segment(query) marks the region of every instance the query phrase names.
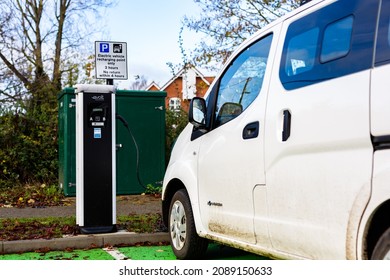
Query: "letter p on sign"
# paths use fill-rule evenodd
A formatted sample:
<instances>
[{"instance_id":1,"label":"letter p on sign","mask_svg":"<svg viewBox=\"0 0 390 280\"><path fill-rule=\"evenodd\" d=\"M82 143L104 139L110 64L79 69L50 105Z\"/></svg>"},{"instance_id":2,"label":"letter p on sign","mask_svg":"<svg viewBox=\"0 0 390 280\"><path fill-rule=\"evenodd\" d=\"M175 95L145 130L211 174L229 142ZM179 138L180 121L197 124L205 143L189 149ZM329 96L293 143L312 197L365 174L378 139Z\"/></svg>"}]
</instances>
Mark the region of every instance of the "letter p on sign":
<instances>
[{"instance_id":1,"label":"letter p on sign","mask_svg":"<svg viewBox=\"0 0 390 280\"><path fill-rule=\"evenodd\" d=\"M108 53L109 51L109 44L107 43L100 43L100 52L103 53Z\"/></svg>"}]
</instances>

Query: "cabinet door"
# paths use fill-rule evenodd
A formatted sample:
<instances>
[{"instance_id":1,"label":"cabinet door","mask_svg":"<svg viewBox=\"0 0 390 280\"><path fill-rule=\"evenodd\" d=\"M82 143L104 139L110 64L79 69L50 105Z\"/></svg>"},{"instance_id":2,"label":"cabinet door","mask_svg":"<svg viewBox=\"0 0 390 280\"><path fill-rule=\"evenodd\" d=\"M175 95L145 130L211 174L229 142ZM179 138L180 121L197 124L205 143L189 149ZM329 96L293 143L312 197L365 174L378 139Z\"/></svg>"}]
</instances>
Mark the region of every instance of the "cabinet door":
<instances>
[{"instance_id":1,"label":"cabinet door","mask_svg":"<svg viewBox=\"0 0 390 280\"><path fill-rule=\"evenodd\" d=\"M75 115L75 95L73 89L65 89L64 92L59 101L59 123L58 121L59 129L59 183L64 192L65 196L76 196L76 146Z\"/></svg>"},{"instance_id":2,"label":"cabinet door","mask_svg":"<svg viewBox=\"0 0 390 280\"><path fill-rule=\"evenodd\" d=\"M155 186L160 183L163 179L165 168L165 106L163 97L143 96L135 96L122 94L117 96L117 113L123 117L128 123L130 133L126 128L118 119L117 122L117 194L139 194L145 192L144 186L151 184ZM133 141L133 137L136 142Z\"/></svg>"}]
</instances>

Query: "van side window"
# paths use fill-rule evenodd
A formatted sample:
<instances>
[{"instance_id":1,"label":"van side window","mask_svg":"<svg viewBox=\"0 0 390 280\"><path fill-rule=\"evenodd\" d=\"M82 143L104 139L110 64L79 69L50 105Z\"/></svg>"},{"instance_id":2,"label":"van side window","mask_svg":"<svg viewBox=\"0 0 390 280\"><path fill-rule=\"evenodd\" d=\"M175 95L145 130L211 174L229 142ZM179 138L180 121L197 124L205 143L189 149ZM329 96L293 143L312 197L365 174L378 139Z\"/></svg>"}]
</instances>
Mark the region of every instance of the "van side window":
<instances>
[{"instance_id":1,"label":"van side window","mask_svg":"<svg viewBox=\"0 0 390 280\"><path fill-rule=\"evenodd\" d=\"M308 71L313 68L316 55L317 45L319 30L318 28L312 28L312 29L297 35L291 38L288 45L287 54L286 72L288 76L292 76L300 74Z\"/></svg>"},{"instance_id":2,"label":"van side window","mask_svg":"<svg viewBox=\"0 0 390 280\"><path fill-rule=\"evenodd\" d=\"M217 97L214 116L214 128L219 126L237 117L253 102L260 92L262 86L267 64L269 52L272 40L272 34L263 38L246 48L242 53L237 56L224 73L219 82L219 86L217 92Z\"/></svg>"},{"instance_id":3,"label":"van side window","mask_svg":"<svg viewBox=\"0 0 390 280\"><path fill-rule=\"evenodd\" d=\"M373 64L374 42L377 17L380 0L357 0L353 1L338 1L303 17L291 23L288 28L285 39L279 73L280 80L286 90L292 90L340 77L371 68Z\"/></svg>"},{"instance_id":4,"label":"van side window","mask_svg":"<svg viewBox=\"0 0 390 280\"><path fill-rule=\"evenodd\" d=\"M345 18L332 23L326 27L323 38L321 55L320 58L321 63L325 63L342 57L347 55L350 49L351 40L353 23L353 16L349 16Z\"/></svg>"},{"instance_id":5,"label":"van side window","mask_svg":"<svg viewBox=\"0 0 390 280\"><path fill-rule=\"evenodd\" d=\"M390 63L390 0L383 0L382 3L380 19L379 24L376 53L375 66L379 66L381 65Z\"/></svg>"}]
</instances>

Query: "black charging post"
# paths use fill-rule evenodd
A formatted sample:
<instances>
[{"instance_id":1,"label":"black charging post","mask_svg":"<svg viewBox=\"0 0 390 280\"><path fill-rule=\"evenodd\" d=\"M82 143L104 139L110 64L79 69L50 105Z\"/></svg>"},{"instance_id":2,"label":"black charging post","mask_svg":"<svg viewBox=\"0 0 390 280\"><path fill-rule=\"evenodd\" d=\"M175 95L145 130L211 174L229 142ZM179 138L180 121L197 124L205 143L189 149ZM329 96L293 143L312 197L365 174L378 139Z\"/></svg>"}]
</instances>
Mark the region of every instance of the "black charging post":
<instances>
[{"instance_id":1,"label":"black charging post","mask_svg":"<svg viewBox=\"0 0 390 280\"><path fill-rule=\"evenodd\" d=\"M115 87L111 85L76 85L76 195L76 222L79 226L82 233L88 234L95 233L106 233L116 231L116 178L115 137Z\"/></svg>"}]
</instances>

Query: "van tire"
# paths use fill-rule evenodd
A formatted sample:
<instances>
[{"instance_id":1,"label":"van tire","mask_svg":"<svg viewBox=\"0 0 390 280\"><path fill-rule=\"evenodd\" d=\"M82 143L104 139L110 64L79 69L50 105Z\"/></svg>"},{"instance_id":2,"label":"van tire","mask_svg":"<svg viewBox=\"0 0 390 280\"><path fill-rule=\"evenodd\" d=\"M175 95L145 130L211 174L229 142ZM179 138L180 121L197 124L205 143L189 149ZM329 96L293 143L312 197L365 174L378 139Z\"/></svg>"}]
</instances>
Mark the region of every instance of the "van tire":
<instances>
[{"instance_id":1,"label":"van tire","mask_svg":"<svg viewBox=\"0 0 390 280\"><path fill-rule=\"evenodd\" d=\"M377 242L374 249L372 254L371 259L376 260L390 260L390 228L388 228L381 236Z\"/></svg>"},{"instance_id":2,"label":"van tire","mask_svg":"<svg viewBox=\"0 0 390 280\"><path fill-rule=\"evenodd\" d=\"M201 259L207 249L208 244L207 240L198 236L195 225L191 204L186 189L180 189L173 196L170 204L169 213L169 232L171 244L174 253L178 259Z\"/></svg>"}]
</instances>

